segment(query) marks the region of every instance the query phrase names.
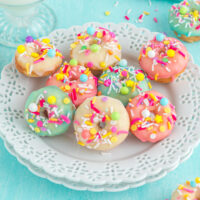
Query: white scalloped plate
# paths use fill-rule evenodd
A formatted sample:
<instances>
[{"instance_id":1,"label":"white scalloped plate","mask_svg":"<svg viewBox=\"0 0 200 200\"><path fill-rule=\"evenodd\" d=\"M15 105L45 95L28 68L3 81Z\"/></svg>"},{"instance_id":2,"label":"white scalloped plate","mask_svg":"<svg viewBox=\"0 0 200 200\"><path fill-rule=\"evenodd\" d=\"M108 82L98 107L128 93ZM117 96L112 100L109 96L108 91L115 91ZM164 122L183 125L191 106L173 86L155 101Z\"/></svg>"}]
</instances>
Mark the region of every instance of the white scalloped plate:
<instances>
[{"instance_id":1,"label":"white scalloped plate","mask_svg":"<svg viewBox=\"0 0 200 200\"><path fill-rule=\"evenodd\" d=\"M170 171L176 168L179 164L190 156L195 146L199 143L200 139L199 129L200 105L200 75L198 66L194 64L191 58L187 68L183 74L173 83L169 84L163 84L153 83L153 88L165 94L173 103L176 107L178 118L175 128L170 136L157 144L142 143L130 134L125 142L115 149L109 152L105 153L96 152L77 145L73 133L73 128L63 135L51 138L41 138L32 133L28 128L23 117L23 110L25 101L29 94L34 90L44 86L45 79L37 79L25 77L17 72L13 64L6 65L2 73L0 83L0 135L3 139L8 150L17 157L19 161L30 169L34 173L39 176L47 178L54 182L59 183L71 188L81 190L104 191L119 191L127 189L131 187L138 187L148 182L157 180L164 176ZM84 30L89 26L103 26L115 32L121 44L123 52L123 56L132 64L139 67L137 59L141 46L155 34L143 28L136 28L134 25L125 23L119 24L105 23L107 24L89 23L82 26L75 26L68 29L62 29L56 30L49 35L50 38L56 47L69 59L69 47L78 32Z\"/></svg>"}]
</instances>

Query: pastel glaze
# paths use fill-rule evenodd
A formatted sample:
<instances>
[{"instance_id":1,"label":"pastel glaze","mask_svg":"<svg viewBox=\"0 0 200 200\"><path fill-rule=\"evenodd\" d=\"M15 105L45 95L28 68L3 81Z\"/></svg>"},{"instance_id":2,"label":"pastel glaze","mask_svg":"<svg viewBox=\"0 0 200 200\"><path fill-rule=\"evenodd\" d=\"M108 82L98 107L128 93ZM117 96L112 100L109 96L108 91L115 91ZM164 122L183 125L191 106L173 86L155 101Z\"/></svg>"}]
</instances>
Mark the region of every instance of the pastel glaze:
<instances>
[{"instance_id":1,"label":"pastel glaze","mask_svg":"<svg viewBox=\"0 0 200 200\"><path fill-rule=\"evenodd\" d=\"M84 32L78 34L76 40L71 45L71 58L77 59L78 63L78 64L83 65L87 67L90 67L92 71L101 71L107 67L112 66L121 59L121 47L116 38L115 34L107 29L102 27L95 28L91 27L87 27L89 28Z\"/></svg>"},{"instance_id":2,"label":"pastel glaze","mask_svg":"<svg viewBox=\"0 0 200 200\"><path fill-rule=\"evenodd\" d=\"M196 181L186 181L186 183L182 184L181 183L173 193L171 199L172 200L199 200L200 198L200 178L198 177L194 180Z\"/></svg>"},{"instance_id":3,"label":"pastel glaze","mask_svg":"<svg viewBox=\"0 0 200 200\"><path fill-rule=\"evenodd\" d=\"M129 114L131 126L130 124L130 130L137 138L143 142L150 142L154 143L159 141L167 137L171 132L174 127L176 119L176 115L174 106L170 103L168 99L161 94L157 92L152 90L153 91L148 91L133 98L127 106L126 108Z\"/></svg>"},{"instance_id":4,"label":"pastel glaze","mask_svg":"<svg viewBox=\"0 0 200 200\"><path fill-rule=\"evenodd\" d=\"M77 107L86 99L93 96L96 96L97 92L97 78L90 72L89 68L84 68L86 67L78 65L76 66L72 66L68 63L64 63L60 69L55 73L51 76L48 79L46 83L47 86L52 85L54 85L58 87L64 91L64 92L68 93L74 105Z\"/></svg>"},{"instance_id":5,"label":"pastel glaze","mask_svg":"<svg viewBox=\"0 0 200 200\"><path fill-rule=\"evenodd\" d=\"M140 52L139 61L141 68L147 73L149 78L156 81L166 83L174 81L178 75L180 75L185 69L188 63L189 59L189 55L185 46L178 40L174 38L167 37L160 33L155 36L153 40L147 42L142 48ZM162 36L163 35L164 36L160 38L157 36Z\"/></svg>"},{"instance_id":6,"label":"pastel glaze","mask_svg":"<svg viewBox=\"0 0 200 200\"><path fill-rule=\"evenodd\" d=\"M62 64L62 57L63 57L59 50L54 47L54 46L50 44L50 40L47 38L40 40L39 39L35 40L30 36L27 36L25 45L19 45L17 48L15 55L15 63L17 70L27 76L32 77L42 77L47 76L51 74L56 71L58 67Z\"/></svg>"},{"instance_id":7,"label":"pastel glaze","mask_svg":"<svg viewBox=\"0 0 200 200\"><path fill-rule=\"evenodd\" d=\"M104 96L96 96L87 99L80 105L76 111L74 119L74 129L78 144L87 148L92 149L98 150L105 151L112 149L116 147L125 140L128 135L130 122L128 114L125 108L122 103L118 100L110 97Z\"/></svg>"},{"instance_id":8,"label":"pastel glaze","mask_svg":"<svg viewBox=\"0 0 200 200\"><path fill-rule=\"evenodd\" d=\"M198 0L185 0L178 4L174 4L171 8L169 12L169 22L171 29L177 33L178 37L182 37L180 36L183 35L187 37L199 36L200 38L200 4Z\"/></svg>"},{"instance_id":9,"label":"pastel glaze","mask_svg":"<svg viewBox=\"0 0 200 200\"><path fill-rule=\"evenodd\" d=\"M114 67L109 67L109 69L105 70L101 76L100 77L98 83L98 94L101 95L109 96L117 99L121 101L124 105L125 107L128 103L130 99L145 91L147 91L151 89L151 85L148 78L146 76L143 71L135 68L136 67L130 66L122 66L118 65Z\"/></svg>"},{"instance_id":10,"label":"pastel glaze","mask_svg":"<svg viewBox=\"0 0 200 200\"><path fill-rule=\"evenodd\" d=\"M55 86L48 86L32 92L28 98L25 104L25 108L24 115L25 119L29 126L37 135L42 136L52 136L59 135L66 132L68 128L72 121L74 112L74 107L70 99L66 93L65 93L57 87Z\"/></svg>"}]
</instances>

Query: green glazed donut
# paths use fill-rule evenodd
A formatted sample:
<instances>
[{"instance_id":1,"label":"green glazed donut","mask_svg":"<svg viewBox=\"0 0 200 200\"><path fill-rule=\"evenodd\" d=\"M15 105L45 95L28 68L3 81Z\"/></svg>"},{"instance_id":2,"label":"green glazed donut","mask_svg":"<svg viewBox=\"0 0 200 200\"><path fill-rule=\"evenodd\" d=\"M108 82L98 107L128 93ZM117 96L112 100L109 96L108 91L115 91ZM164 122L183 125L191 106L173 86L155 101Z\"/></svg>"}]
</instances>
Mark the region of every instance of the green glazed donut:
<instances>
[{"instance_id":1,"label":"green glazed donut","mask_svg":"<svg viewBox=\"0 0 200 200\"><path fill-rule=\"evenodd\" d=\"M169 23L171 28L176 34L179 38L183 40L188 42L192 42L200 40L200 1L198 0L185 0L181 2L182 3L172 5L172 6L169 12Z\"/></svg>"},{"instance_id":2,"label":"green glazed donut","mask_svg":"<svg viewBox=\"0 0 200 200\"><path fill-rule=\"evenodd\" d=\"M48 86L35 91L31 93L26 102L25 107L24 115L27 122L29 126L37 135L42 136L54 136L59 135L67 131L68 128L72 121L73 116L74 112L74 107L70 99L67 94L62 91L62 90L55 86Z\"/></svg>"},{"instance_id":3,"label":"green glazed donut","mask_svg":"<svg viewBox=\"0 0 200 200\"><path fill-rule=\"evenodd\" d=\"M148 78L145 75L143 71L135 68L136 67L123 65L120 63L124 63L124 60L122 60L114 67L109 67L109 69L105 70L99 79L98 84L98 95L102 95L109 96L115 98L119 100L126 106L131 98L132 98L143 92L147 91L151 89L151 85Z\"/></svg>"}]
</instances>

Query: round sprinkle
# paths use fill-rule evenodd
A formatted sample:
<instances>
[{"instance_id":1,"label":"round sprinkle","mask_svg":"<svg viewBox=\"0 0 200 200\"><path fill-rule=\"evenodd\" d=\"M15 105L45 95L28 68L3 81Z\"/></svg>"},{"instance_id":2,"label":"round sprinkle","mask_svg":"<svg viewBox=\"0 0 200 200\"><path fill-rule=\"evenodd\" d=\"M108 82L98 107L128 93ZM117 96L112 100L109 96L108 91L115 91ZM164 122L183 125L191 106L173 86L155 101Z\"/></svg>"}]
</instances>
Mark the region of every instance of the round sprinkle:
<instances>
[{"instance_id":1,"label":"round sprinkle","mask_svg":"<svg viewBox=\"0 0 200 200\"><path fill-rule=\"evenodd\" d=\"M111 137L111 142L114 143L118 141L118 138L116 136L112 136L114 137Z\"/></svg>"},{"instance_id":2,"label":"round sprinkle","mask_svg":"<svg viewBox=\"0 0 200 200\"><path fill-rule=\"evenodd\" d=\"M128 87L125 87L125 86L121 88L120 91L121 94L126 95L130 92L129 91Z\"/></svg>"},{"instance_id":3,"label":"round sprinkle","mask_svg":"<svg viewBox=\"0 0 200 200\"><path fill-rule=\"evenodd\" d=\"M117 127L116 126L112 126L111 129L111 130L114 134L117 130Z\"/></svg>"},{"instance_id":4,"label":"round sprinkle","mask_svg":"<svg viewBox=\"0 0 200 200\"><path fill-rule=\"evenodd\" d=\"M110 14L110 11L105 11L104 15L105 14L107 16L111 15Z\"/></svg>"},{"instance_id":5,"label":"round sprinkle","mask_svg":"<svg viewBox=\"0 0 200 200\"><path fill-rule=\"evenodd\" d=\"M63 100L64 104L69 104L70 103L70 99L67 97Z\"/></svg>"},{"instance_id":6,"label":"round sprinkle","mask_svg":"<svg viewBox=\"0 0 200 200\"><path fill-rule=\"evenodd\" d=\"M76 66L78 63L76 59L71 59L69 63L71 66Z\"/></svg>"},{"instance_id":7,"label":"round sprinkle","mask_svg":"<svg viewBox=\"0 0 200 200\"><path fill-rule=\"evenodd\" d=\"M162 61L166 63L168 62L168 59L167 58L163 58Z\"/></svg>"},{"instance_id":8,"label":"round sprinkle","mask_svg":"<svg viewBox=\"0 0 200 200\"><path fill-rule=\"evenodd\" d=\"M107 67L106 66L106 63L104 62L100 62L100 66L103 68Z\"/></svg>"},{"instance_id":9,"label":"round sprinkle","mask_svg":"<svg viewBox=\"0 0 200 200\"><path fill-rule=\"evenodd\" d=\"M102 101L105 102L108 100L108 97L102 97Z\"/></svg>"},{"instance_id":10,"label":"round sprinkle","mask_svg":"<svg viewBox=\"0 0 200 200\"><path fill-rule=\"evenodd\" d=\"M84 50L88 48L86 47L88 46L84 45L82 47L81 45L81 50Z\"/></svg>"},{"instance_id":11,"label":"round sprinkle","mask_svg":"<svg viewBox=\"0 0 200 200\"><path fill-rule=\"evenodd\" d=\"M146 118L150 116L150 111L148 109L144 109L141 114L142 114L143 117Z\"/></svg>"},{"instance_id":12,"label":"round sprinkle","mask_svg":"<svg viewBox=\"0 0 200 200\"><path fill-rule=\"evenodd\" d=\"M49 49L47 53L48 56L50 57L54 57L56 55L56 51L53 49Z\"/></svg>"},{"instance_id":13,"label":"round sprinkle","mask_svg":"<svg viewBox=\"0 0 200 200\"><path fill-rule=\"evenodd\" d=\"M90 130L90 134L95 135L97 133L96 129L92 128Z\"/></svg>"},{"instance_id":14,"label":"round sprinkle","mask_svg":"<svg viewBox=\"0 0 200 200\"><path fill-rule=\"evenodd\" d=\"M47 131L47 128L43 127L41 127L41 131Z\"/></svg>"},{"instance_id":15,"label":"round sprinkle","mask_svg":"<svg viewBox=\"0 0 200 200\"><path fill-rule=\"evenodd\" d=\"M87 28L87 32L89 35L93 35L95 32L95 28L93 27L89 27Z\"/></svg>"},{"instance_id":16,"label":"round sprinkle","mask_svg":"<svg viewBox=\"0 0 200 200\"><path fill-rule=\"evenodd\" d=\"M37 127L34 128L36 129L34 129L36 133L39 133L40 131L41 130Z\"/></svg>"},{"instance_id":17,"label":"round sprinkle","mask_svg":"<svg viewBox=\"0 0 200 200\"><path fill-rule=\"evenodd\" d=\"M30 105L29 103L28 109L32 112L36 112L38 109L38 107L36 103L31 103Z\"/></svg>"},{"instance_id":18,"label":"round sprinkle","mask_svg":"<svg viewBox=\"0 0 200 200\"><path fill-rule=\"evenodd\" d=\"M164 106L168 105L168 99L167 98L164 98L160 99L160 103L163 107Z\"/></svg>"},{"instance_id":19,"label":"round sprinkle","mask_svg":"<svg viewBox=\"0 0 200 200\"><path fill-rule=\"evenodd\" d=\"M159 32L156 36L156 40L160 42L162 42L164 40L165 36L164 34L160 33Z\"/></svg>"},{"instance_id":20,"label":"round sprinkle","mask_svg":"<svg viewBox=\"0 0 200 200\"><path fill-rule=\"evenodd\" d=\"M155 51L151 50L150 51L149 50L147 54L149 58L154 58L156 54Z\"/></svg>"},{"instance_id":21,"label":"round sprinkle","mask_svg":"<svg viewBox=\"0 0 200 200\"><path fill-rule=\"evenodd\" d=\"M125 67L127 66L127 60L125 59L121 59L123 60L120 60L118 64L120 65L118 66Z\"/></svg>"},{"instance_id":22,"label":"round sprinkle","mask_svg":"<svg viewBox=\"0 0 200 200\"><path fill-rule=\"evenodd\" d=\"M89 77L85 74L81 74L80 79L81 82L87 82L88 78Z\"/></svg>"},{"instance_id":23,"label":"round sprinkle","mask_svg":"<svg viewBox=\"0 0 200 200\"><path fill-rule=\"evenodd\" d=\"M190 184L191 187L196 187L196 183L193 181L191 181Z\"/></svg>"},{"instance_id":24,"label":"round sprinkle","mask_svg":"<svg viewBox=\"0 0 200 200\"><path fill-rule=\"evenodd\" d=\"M143 81L145 77L143 73L139 73L137 74L136 75L136 79L139 81Z\"/></svg>"},{"instance_id":25,"label":"round sprinkle","mask_svg":"<svg viewBox=\"0 0 200 200\"><path fill-rule=\"evenodd\" d=\"M105 128L106 124L105 122L101 122L100 121L99 126L101 129Z\"/></svg>"},{"instance_id":26,"label":"round sprinkle","mask_svg":"<svg viewBox=\"0 0 200 200\"><path fill-rule=\"evenodd\" d=\"M25 43L30 43L34 41L33 37L31 36L27 36L25 41L27 42Z\"/></svg>"},{"instance_id":27,"label":"round sprinkle","mask_svg":"<svg viewBox=\"0 0 200 200\"><path fill-rule=\"evenodd\" d=\"M56 102L56 97L54 96L49 96L47 100L48 103L51 104L55 104Z\"/></svg>"},{"instance_id":28,"label":"round sprinkle","mask_svg":"<svg viewBox=\"0 0 200 200\"><path fill-rule=\"evenodd\" d=\"M90 134L88 130L83 130L81 134L82 138L84 139L88 139L90 136Z\"/></svg>"},{"instance_id":29,"label":"round sprinkle","mask_svg":"<svg viewBox=\"0 0 200 200\"><path fill-rule=\"evenodd\" d=\"M43 122L42 121L38 121L37 124L38 127L43 127Z\"/></svg>"},{"instance_id":30,"label":"round sprinkle","mask_svg":"<svg viewBox=\"0 0 200 200\"><path fill-rule=\"evenodd\" d=\"M49 38L45 38L41 40L43 41L42 42L47 44L50 43L50 39Z\"/></svg>"},{"instance_id":31,"label":"round sprinkle","mask_svg":"<svg viewBox=\"0 0 200 200\"><path fill-rule=\"evenodd\" d=\"M181 6L180 10L179 11L180 14L184 15L188 12L188 8L185 6Z\"/></svg>"},{"instance_id":32,"label":"round sprinkle","mask_svg":"<svg viewBox=\"0 0 200 200\"><path fill-rule=\"evenodd\" d=\"M93 63L92 62L88 62L87 65L87 67L91 68L92 66L93 68Z\"/></svg>"},{"instance_id":33,"label":"round sprinkle","mask_svg":"<svg viewBox=\"0 0 200 200\"><path fill-rule=\"evenodd\" d=\"M131 128L132 131L136 131L137 130L137 126L136 125L132 125Z\"/></svg>"},{"instance_id":34,"label":"round sprinkle","mask_svg":"<svg viewBox=\"0 0 200 200\"><path fill-rule=\"evenodd\" d=\"M112 112L111 117L112 120L119 120L120 118L120 113L118 112Z\"/></svg>"},{"instance_id":35,"label":"round sprinkle","mask_svg":"<svg viewBox=\"0 0 200 200\"><path fill-rule=\"evenodd\" d=\"M70 85L65 85L65 90L69 91L71 89Z\"/></svg>"},{"instance_id":36,"label":"round sprinkle","mask_svg":"<svg viewBox=\"0 0 200 200\"><path fill-rule=\"evenodd\" d=\"M164 128L166 127L162 125L162 126L159 127L159 131L162 132L163 132L167 129Z\"/></svg>"},{"instance_id":37,"label":"round sprinkle","mask_svg":"<svg viewBox=\"0 0 200 200\"><path fill-rule=\"evenodd\" d=\"M101 32L97 32L96 36L99 38L102 38L103 34Z\"/></svg>"},{"instance_id":38,"label":"round sprinkle","mask_svg":"<svg viewBox=\"0 0 200 200\"><path fill-rule=\"evenodd\" d=\"M100 50L100 46L96 44L92 44L90 47L91 51L95 53L99 51Z\"/></svg>"},{"instance_id":39,"label":"round sprinkle","mask_svg":"<svg viewBox=\"0 0 200 200\"><path fill-rule=\"evenodd\" d=\"M111 81L112 80L108 79L104 81L104 86L109 87L111 85Z\"/></svg>"},{"instance_id":40,"label":"round sprinkle","mask_svg":"<svg viewBox=\"0 0 200 200\"><path fill-rule=\"evenodd\" d=\"M175 55L175 51L171 49L167 50L167 56L170 57L174 57Z\"/></svg>"},{"instance_id":41,"label":"round sprinkle","mask_svg":"<svg viewBox=\"0 0 200 200\"><path fill-rule=\"evenodd\" d=\"M18 53L20 53L20 54L25 52L25 46L23 45L19 45L17 48Z\"/></svg>"},{"instance_id":42,"label":"round sprinkle","mask_svg":"<svg viewBox=\"0 0 200 200\"><path fill-rule=\"evenodd\" d=\"M200 177L197 177L195 180L195 181L198 185L200 182Z\"/></svg>"},{"instance_id":43,"label":"round sprinkle","mask_svg":"<svg viewBox=\"0 0 200 200\"><path fill-rule=\"evenodd\" d=\"M121 72L122 76L125 77L128 75L127 70L126 72L125 70Z\"/></svg>"},{"instance_id":44,"label":"round sprinkle","mask_svg":"<svg viewBox=\"0 0 200 200\"><path fill-rule=\"evenodd\" d=\"M151 134L150 137L151 139L155 139L156 138L156 134Z\"/></svg>"}]
</instances>

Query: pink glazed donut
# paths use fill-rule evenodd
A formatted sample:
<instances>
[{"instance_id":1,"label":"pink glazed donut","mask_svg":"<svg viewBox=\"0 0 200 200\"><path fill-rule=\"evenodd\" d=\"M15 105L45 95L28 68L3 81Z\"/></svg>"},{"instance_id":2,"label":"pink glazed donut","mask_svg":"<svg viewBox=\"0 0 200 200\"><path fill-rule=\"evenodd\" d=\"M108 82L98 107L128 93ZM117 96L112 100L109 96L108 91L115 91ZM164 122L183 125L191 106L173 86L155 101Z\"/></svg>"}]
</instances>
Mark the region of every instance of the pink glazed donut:
<instances>
[{"instance_id":1,"label":"pink glazed donut","mask_svg":"<svg viewBox=\"0 0 200 200\"><path fill-rule=\"evenodd\" d=\"M174 38L166 37L164 34L160 33L155 36L155 38L142 47L139 58L139 61L142 68L148 75L150 79L160 82L164 83L168 83L174 81L185 69L188 63L189 57L186 47L178 40Z\"/></svg>"},{"instance_id":2,"label":"pink glazed donut","mask_svg":"<svg viewBox=\"0 0 200 200\"><path fill-rule=\"evenodd\" d=\"M150 142L154 143L163 139L169 135L174 127L176 119L175 107L170 103L168 99L161 94L157 92L152 90L153 91L148 91L141 94L137 96L131 100L130 101L126 108L129 114L131 125L130 127L130 131L138 138L143 142Z\"/></svg>"},{"instance_id":3,"label":"pink glazed donut","mask_svg":"<svg viewBox=\"0 0 200 200\"><path fill-rule=\"evenodd\" d=\"M89 68L87 68L83 66L77 65L77 63L73 61L74 62L69 62L72 64L69 64L65 62L58 71L48 78L47 82L46 83L47 86L54 85L58 87L64 91L64 92L68 93L74 105L77 107L86 99L90 97L96 96L97 92L97 78L90 72Z\"/></svg>"}]
</instances>

